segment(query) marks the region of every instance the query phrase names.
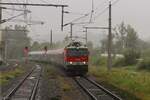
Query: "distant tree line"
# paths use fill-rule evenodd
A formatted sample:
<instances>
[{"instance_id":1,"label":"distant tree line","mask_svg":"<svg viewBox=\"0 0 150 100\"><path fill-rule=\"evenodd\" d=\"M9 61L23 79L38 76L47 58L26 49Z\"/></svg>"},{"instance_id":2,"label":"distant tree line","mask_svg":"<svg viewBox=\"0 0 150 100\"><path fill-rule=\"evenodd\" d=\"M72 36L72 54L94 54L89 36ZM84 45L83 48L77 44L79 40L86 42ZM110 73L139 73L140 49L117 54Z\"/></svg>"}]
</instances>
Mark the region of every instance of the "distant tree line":
<instances>
[{"instance_id":1,"label":"distant tree line","mask_svg":"<svg viewBox=\"0 0 150 100\"><path fill-rule=\"evenodd\" d=\"M62 48L66 46L66 43L67 45L69 41L69 37L67 36L66 36L63 41L61 41L53 42L52 44L49 42L42 42L42 43L38 41L35 41L31 44L30 51L37 51L44 50L45 45L49 50L53 49Z\"/></svg>"},{"instance_id":2,"label":"distant tree line","mask_svg":"<svg viewBox=\"0 0 150 100\"><path fill-rule=\"evenodd\" d=\"M121 65L127 66L125 65L131 65L139 63L139 59L143 59L143 55L147 52L147 54L149 54L150 56L150 43L142 40L138 35L135 29L130 25L128 24L127 26L123 21L122 23L116 26L113 30L113 38L112 47L112 51L114 55L119 54L125 55L123 59L119 59L119 60L114 62L116 63L115 65L116 67L119 63L119 67ZM102 53L106 53L107 52L108 44L108 38L106 37L102 40L101 41L101 51ZM150 66L150 62L149 60L149 64Z\"/></svg>"}]
</instances>

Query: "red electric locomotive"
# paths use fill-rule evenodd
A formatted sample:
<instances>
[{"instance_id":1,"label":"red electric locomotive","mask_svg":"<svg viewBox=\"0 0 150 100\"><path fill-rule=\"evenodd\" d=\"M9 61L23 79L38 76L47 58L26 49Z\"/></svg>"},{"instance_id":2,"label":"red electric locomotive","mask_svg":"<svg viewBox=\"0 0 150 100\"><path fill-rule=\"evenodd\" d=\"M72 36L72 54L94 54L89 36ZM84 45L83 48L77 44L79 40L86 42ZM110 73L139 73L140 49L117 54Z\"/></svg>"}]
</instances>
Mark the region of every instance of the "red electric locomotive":
<instances>
[{"instance_id":1,"label":"red electric locomotive","mask_svg":"<svg viewBox=\"0 0 150 100\"><path fill-rule=\"evenodd\" d=\"M87 73L88 71L88 61L89 57L88 59L89 53L88 48L84 45L79 42L73 42L71 43L67 46L65 47L64 52L64 66L67 72L67 73L75 75L83 75Z\"/></svg>"}]
</instances>

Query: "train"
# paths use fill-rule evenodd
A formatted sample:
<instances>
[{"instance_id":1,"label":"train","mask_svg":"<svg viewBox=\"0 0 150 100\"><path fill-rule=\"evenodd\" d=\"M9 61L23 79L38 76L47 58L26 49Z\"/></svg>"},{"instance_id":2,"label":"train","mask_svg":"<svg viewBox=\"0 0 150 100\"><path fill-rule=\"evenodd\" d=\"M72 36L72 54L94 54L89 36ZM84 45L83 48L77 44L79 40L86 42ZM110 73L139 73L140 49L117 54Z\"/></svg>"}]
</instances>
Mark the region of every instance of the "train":
<instances>
[{"instance_id":1,"label":"train","mask_svg":"<svg viewBox=\"0 0 150 100\"><path fill-rule=\"evenodd\" d=\"M89 50L88 50L87 46L80 42L72 42L70 43L66 46L64 48L52 50L47 50L47 52L43 51L35 51L29 52L29 59L33 61L48 62L54 64L56 64L60 66L64 69L65 69L65 72L70 75L86 75L88 71L89 54Z\"/></svg>"}]
</instances>

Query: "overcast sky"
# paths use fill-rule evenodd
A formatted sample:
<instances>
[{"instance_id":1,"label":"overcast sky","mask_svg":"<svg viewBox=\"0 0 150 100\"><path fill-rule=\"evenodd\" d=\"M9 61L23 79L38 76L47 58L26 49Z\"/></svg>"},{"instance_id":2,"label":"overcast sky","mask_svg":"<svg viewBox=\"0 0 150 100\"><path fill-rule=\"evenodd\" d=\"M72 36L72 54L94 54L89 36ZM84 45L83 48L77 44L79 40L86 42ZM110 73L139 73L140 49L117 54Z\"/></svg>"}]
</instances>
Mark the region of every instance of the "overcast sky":
<instances>
[{"instance_id":1,"label":"overcast sky","mask_svg":"<svg viewBox=\"0 0 150 100\"><path fill-rule=\"evenodd\" d=\"M131 24L135 29L140 37L147 40L150 38L150 34L149 30L150 24L150 0L119 0L116 4L112 6L112 22L113 26L119 24L123 21L127 24ZM35 40L46 41L48 41L50 36L50 31L52 28L54 35L54 39L55 41L62 40L68 33L69 35L70 28L69 26L65 27L64 31L62 33L60 29L61 17L61 10L60 8L50 7L28 7L32 12L31 17L30 17L32 20L43 21L46 23L43 25L35 25L29 26L30 31L29 35ZM91 11L92 5L92 0L28 0L30 4L31 3L42 3L61 4L65 4L69 6L69 7L64 10L68 11L73 12L69 14L65 14L64 21L66 24L76 18L84 16L80 14L85 14ZM108 1L110 0L93 0L94 2L95 13L93 18L94 24L90 24L89 26L108 26L108 10L100 16L99 16L95 18L96 15L100 13L107 7L108 7ZM92 41L94 41L94 43L98 44L98 43L102 37L102 35L107 34L107 31L101 30L90 30L88 34L88 39ZM83 30L82 26L76 25L74 26L73 27L73 35L84 36L85 33L79 31L83 31ZM6 11L3 12L3 13L3 18L6 18L19 13L18 12ZM89 21L90 17L87 17L77 22L85 22ZM20 1L22 0L1 0L4 2L15 2ZM6 23L5 25L11 24L13 23ZM110 1L114 2L117 0L112 0ZM16 6L15 6L15 8L21 8ZM24 17L22 17L17 18L20 19Z\"/></svg>"}]
</instances>

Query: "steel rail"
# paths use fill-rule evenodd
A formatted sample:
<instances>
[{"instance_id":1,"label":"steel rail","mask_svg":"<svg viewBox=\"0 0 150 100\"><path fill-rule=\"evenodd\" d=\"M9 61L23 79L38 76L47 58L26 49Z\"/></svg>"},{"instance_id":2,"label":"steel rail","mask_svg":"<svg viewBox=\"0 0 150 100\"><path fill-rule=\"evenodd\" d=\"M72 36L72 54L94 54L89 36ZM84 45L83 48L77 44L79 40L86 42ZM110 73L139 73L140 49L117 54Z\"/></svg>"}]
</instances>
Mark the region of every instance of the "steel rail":
<instances>
[{"instance_id":1,"label":"steel rail","mask_svg":"<svg viewBox=\"0 0 150 100\"><path fill-rule=\"evenodd\" d=\"M102 86L94 81L86 77L83 77L90 82L98 87L102 90L113 98L113 99L118 100L124 100L115 94L111 92L107 89Z\"/></svg>"},{"instance_id":2,"label":"steel rail","mask_svg":"<svg viewBox=\"0 0 150 100\"><path fill-rule=\"evenodd\" d=\"M40 73L36 82L34 86L30 97L29 100L35 100L36 95L38 88L39 83L41 75L42 70L41 68Z\"/></svg>"},{"instance_id":3,"label":"steel rail","mask_svg":"<svg viewBox=\"0 0 150 100\"><path fill-rule=\"evenodd\" d=\"M25 81L32 73L35 69L34 67L31 71L31 72L28 73L21 82L16 85L17 86L13 88L3 99L4 100L10 100L10 99L16 92L21 86Z\"/></svg>"},{"instance_id":4,"label":"steel rail","mask_svg":"<svg viewBox=\"0 0 150 100\"><path fill-rule=\"evenodd\" d=\"M88 94L91 98L93 100L97 100L97 98L85 87L79 82L77 78L74 78L75 82Z\"/></svg>"},{"instance_id":5,"label":"steel rail","mask_svg":"<svg viewBox=\"0 0 150 100\"><path fill-rule=\"evenodd\" d=\"M95 86L99 88L98 89L102 90L102 91L115 100L123 100L123 99L119 97L115 94L111 92L99 84L92 80L86 77L80 77L86 80ZM85 82L84 84L80 83L81 82L77 79L79 78L73 78L78 85L90 96L92 100L98 100L96 96L91 93L88 88L87 88L83 85L86 84Z\"/></svg>"}]
</instances>

